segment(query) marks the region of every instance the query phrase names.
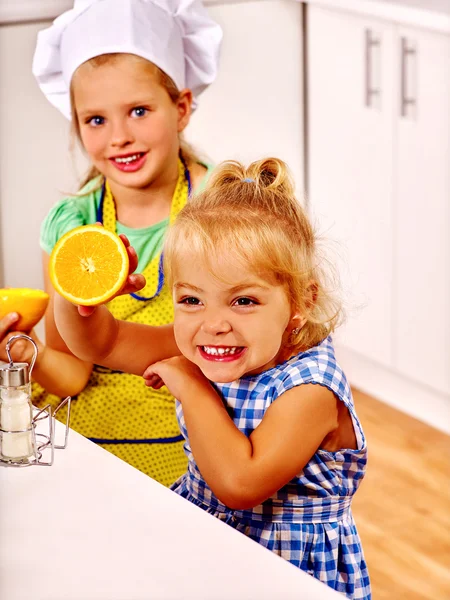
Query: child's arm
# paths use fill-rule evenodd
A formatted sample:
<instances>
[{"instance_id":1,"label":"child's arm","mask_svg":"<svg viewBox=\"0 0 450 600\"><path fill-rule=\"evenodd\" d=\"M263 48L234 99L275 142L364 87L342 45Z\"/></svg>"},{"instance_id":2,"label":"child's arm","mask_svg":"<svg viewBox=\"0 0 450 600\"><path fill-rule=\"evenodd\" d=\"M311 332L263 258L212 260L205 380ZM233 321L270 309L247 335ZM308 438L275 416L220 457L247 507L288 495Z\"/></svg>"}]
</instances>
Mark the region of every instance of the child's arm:
<instances>
[{"instance_id":1,"label":"child's arm","mask_svg":"<svg viewBox=\"0 0 450 600\"><path fill-rule=\"evenodd\" d=\"M48 255L44 254L44 270L45 288L51 297L45 316L45 344L36 334L35 330L26 332L35 342L38 348L37 358L32 373L33 380L39 383L47 391L60 397L78 394L87 384L93 365L85 362L72 355L58 335L56 340L52 335L52 330L56 331L53 320L53 289L48 279L47 273L48 267ZM6 353L6 346L10 338L22 332L15 330L15 323L19 320L19 315L10 314L0 321L0 360L8 360ZM30 364L33 358L34 348L30 343L24 340L18 340L11 347L11 356L14 362L26 362Z\"/></svg>"},{"instance_id":2,"label":"child's arm","mask_svg":"<svg viewBox=\"0 0 450 600\"><path fill-rule=\"evenodd\" d=\"M88 383L92 370L92 362L84 361L73 355L57 332L54 320L54 299L55 293L46 276L46 290L49 294L50 298L45 317L45 344L39 340L35 340L38 346L38 356L32 374L33 380L39 383L46 391L59 397L74 396L81 392Z\"/></svg>"},{"instance_id":3,"label":"child's arm","mask_svg":"<svg viewBox=\"0 0 450 600\"><path fill-rule=\"evenodd\" d=\"M198 368L183 357L177 357L150 366L144 374L147 385L160 388L163 380L172 394L182 402L185 421L193 454L203 476L217 497L230 508L243 509L254 507L269 497L300 473L326 437L338 427L338 401L332 392L319 385L303 385L287 391L271 405L261 423L248 438L237 428L227 412L220 397Z\"/></svg>"},{"instance_id":4,"label":"child's arm","mask_svg":"<svg viewBox=\"0 0 450 600\"><path fill-rule=\"evenodd\" d=\"M69 351L87 363L93 363L134 374L141 375L149 363L179 354L178 348L175 342L172 325L157 327L115 319L106 306L90 307L75 306L54 292L54 320L61 339ZM137 266L137 255L125 237L121 236L128 250L130 265L130 274L121 294L139 291L145 284L144 276L131 274Z\"/></svg>"},{"instance_id":5,"label":"child's arm","mask_svg":"<svg viewBox=\"0 0 450 600\"><path fill-rule=\"evenodd\" d=\"M55 322L60 333L70 351L82 360L141 376L148 363L156 360L160 360L180 353L175 342L172 325L154 327L137 323L116 320L105 306L100 306L88 316L81 316L77 306L73 305L55 293Z\"/></svg>"}]
</instances>

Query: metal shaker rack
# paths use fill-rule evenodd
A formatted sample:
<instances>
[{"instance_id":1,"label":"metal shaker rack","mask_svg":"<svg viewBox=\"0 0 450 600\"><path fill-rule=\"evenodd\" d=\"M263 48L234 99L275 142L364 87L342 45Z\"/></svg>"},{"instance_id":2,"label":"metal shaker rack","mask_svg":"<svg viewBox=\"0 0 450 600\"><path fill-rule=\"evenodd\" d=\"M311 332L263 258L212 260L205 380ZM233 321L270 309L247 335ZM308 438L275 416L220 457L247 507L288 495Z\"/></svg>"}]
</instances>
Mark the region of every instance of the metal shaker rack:
<instances>
[{"instance_id":1,"label":"metal shaker rack","mask_svg":"<svg viewBox=\"0 0 450 600\"><path fill-rule=\"evenodd\" d=\"M54 463L54 453L56 449L65 449L68 441L71 401L71 397L69 396L60 402L56 408L52 411L51 405L49 404L40 409L35 409L30 428L19 430L7 430L0 428L0 434L23 433L31 433L32 438L33 452L26 460L20 459L20 460L0 458L0 463L10 466L17 467L25 467L33 465L50 466ZM63 444L55 444L55 419L58 411L67 404L67 414L65 424L64 440ZM45 421L47 421L48 428L45 429Z\"/></svg>"}]
</instances>

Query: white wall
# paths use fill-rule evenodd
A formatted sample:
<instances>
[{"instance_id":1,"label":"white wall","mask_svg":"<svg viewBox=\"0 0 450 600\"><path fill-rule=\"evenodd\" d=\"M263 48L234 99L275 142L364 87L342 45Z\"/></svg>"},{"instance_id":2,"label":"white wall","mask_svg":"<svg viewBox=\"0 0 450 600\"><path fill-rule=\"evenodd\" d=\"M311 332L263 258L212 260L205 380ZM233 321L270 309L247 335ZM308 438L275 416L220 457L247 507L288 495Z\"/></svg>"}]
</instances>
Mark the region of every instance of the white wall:
<instances>
[{"instance_id":1,"label":"white wall","mask_svg":"<svg viewBox=\"0 0 450 600\"><path fill-rule=\"evenodd\" d=\"M273 0L210 6L209 12L224 28L224 40L220 75L214 85L201 96L200 105L187 131L187 139L216 162L230 157L247 161L270 154L285 159L293 169L299 193L303 190L302 119L302 105L301 4L288 0ZM42 281L39 235L40 224L48 210L65 192L74 190L77 178L83 171L83 161L78 157L74 169L69 152L68 122L46 101L31 75L31 65L37 32L50 22L0 25L0 285L15 287L42 287Z\"/></svg>"},{"instance_id":2,"label":"white wall","mask_svg":"<svg viewBox=\"0 0 450 600\"><path fill-rule=\"evenodd\" d=\"M76 176L69 153L69 124L47 101L39 90L31 73L31 62L37 32L44 24L0 26L0 245L3 279L3 285L14 287L42 287L42 279L39 240L40 223L52 204L65 192L74 190Z\"/></svg>"},{"instance_id":3,"label":"white wall","mask_svg":"<svg viewBox=\"0 0 450 600\"><path fill-rule=\"evenodd\" d=\"M194 114L188 135L195 145L208 152L215 161L233 158L246 162L268 155L277 156L287 161L293 171L299 193L303 190L303 135L302 112L302 30L301 5L295 2L274 0L269 2L251 2L208 7L209 13L223 27L224 37L220 71L217 81L203 93L199 100L198 114Z\"/></svg>"}]
</instances>

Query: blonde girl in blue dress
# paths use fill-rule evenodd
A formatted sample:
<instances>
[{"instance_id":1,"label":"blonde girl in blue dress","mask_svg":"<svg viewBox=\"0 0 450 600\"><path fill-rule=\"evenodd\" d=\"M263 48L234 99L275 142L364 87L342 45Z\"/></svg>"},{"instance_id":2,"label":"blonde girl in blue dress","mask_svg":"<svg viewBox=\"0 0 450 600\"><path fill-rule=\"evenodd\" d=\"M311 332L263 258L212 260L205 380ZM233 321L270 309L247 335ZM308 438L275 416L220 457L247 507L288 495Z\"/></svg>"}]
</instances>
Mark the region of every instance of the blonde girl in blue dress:
<instances>
[{"instance_id":1,"label":"blonde girl in blue dress","mask_svg":"<svg viewBox=\"0 0 450 600\"><path fill-rule=\"evenodd\" d=\"M215 79L222 31L210 18L199 0L76 0L73 8L57 18L51 26L39 32L32 70L41 89L49 101L71 121L73 133L93 165L77 194L63 199L52 208L42 224L41 242L46 289L53 298L53 290L47 274L49 255L60 237L74 227L99 222L112 231L128 236L138 255L138 270L146 275L147 286L137 294L120 296L111 302L109 308L116 317L136 323L163 325L173 322L172 296L161 275L161 250L167 227L187 201L189 195L202 189L212 168L198 159L181 138L189 122L196 98ZM52 299L45 320L45 344L32 333L40 348L33 373L34 379L33 394L36 405L57 404L66 395L73 396L71 427L163 484L170 485L186 470L187 462L183 450L183 440L175 416L174 399L166 388L157 391L146 388L142 378L79 359L70 352L55 327ZM0 359L6 359L4 347L14 331L17 315L9 315L0 326ZM13 347L14 360L29 360L31 356L19 355L18 344Z\"/></svg>"},{"instance_id":2,"label":"blonde girl in blue dress","mask_svg":"<svg viewBox=\"0 0 450 600\"><path fill-rule=\"evenodd\" d=\"M62 335L75 354L91 359L109 350L108 366L141 373L150 355L155 362L143 373L148 385L159 390L164 384L177 399L177 414L189 463L187 472L172 487L177 493L351 599L370 599L370 584L362 547L352 515L351 501L365 474L367 453L365 437L355 411L350 387L336 359L330 335L340 317L340 309L330 290L325 271L326 263L319 257L313 229L296 198L286 165L277 159L265 159L245 168L236 162L226 163L216 170L206 190L186 205L169 231L164 250L166 274L175 305L174 336L182 356L161 359L160 344L171 336L157 327L138 332L129 323L117 322L104 307L86 312L57 297L56 321ZM128 286L142 286L140 276L130 275Z\"/></svg>"}]
</instances>

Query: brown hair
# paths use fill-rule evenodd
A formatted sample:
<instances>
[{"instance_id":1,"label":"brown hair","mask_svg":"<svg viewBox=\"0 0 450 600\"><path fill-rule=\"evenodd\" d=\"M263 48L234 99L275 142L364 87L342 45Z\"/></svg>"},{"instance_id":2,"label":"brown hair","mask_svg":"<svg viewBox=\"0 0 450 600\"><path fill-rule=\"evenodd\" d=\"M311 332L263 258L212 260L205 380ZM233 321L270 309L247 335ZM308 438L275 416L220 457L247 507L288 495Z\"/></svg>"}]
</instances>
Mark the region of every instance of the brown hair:
<instances>
[{"instance_id":1,"label":"brown hair","mask_svg":"<svg viewBox=\"0 0 450 600\"><path fill-rule=\"evenodd\" d=\"M77 71L81 68L89 68L94 69L106 64L118 62L124 60L133 61L142 66L143 69L152 74L157 76L159 82L165 89L174 104L179 100L180 92L171 78L158 67L148 60L137 55L124 53L111 53L97 56L90 59L81 65L75 73L70 86L70 97L72 117L71 124L71 148L73 149L75 141L81 142L79 123L74 102L73 83ZM201 160L191 146L180 135L180 155L187 164L201 162ZM86 174L81 181L79 190L81 189L89 182L102 175L95 166L91 166ZM96 189L102 185L100 178L97 186L93 186L92 190Z\"/></svg>"},{"instance_id":2,"label":"brown hair","mask_svg":"<svg viewBox=\"0 0 450 600\"><path fill-rule=\"evenodd\" d=\"M319 255L316 236L305 212L295 197L291 174L286 164L279 159L267 158L253 163L247 168L237 162L232 161L223 163L216 168L206 189L187 204L182 210L168 232L164 249L164 265L168 283L172 285L178 257L189 255L198 256L210 265L210 258L228 255L230 260L248 265L263 277L284 286L293 309L299 311L306 319L305 325L289 341L293 353L306 350L317 344L335 329L342 316L341 306L328 282L334 281L334 273L325 272L324 266L325 262Z\"/></svg>"}]
</instances>

